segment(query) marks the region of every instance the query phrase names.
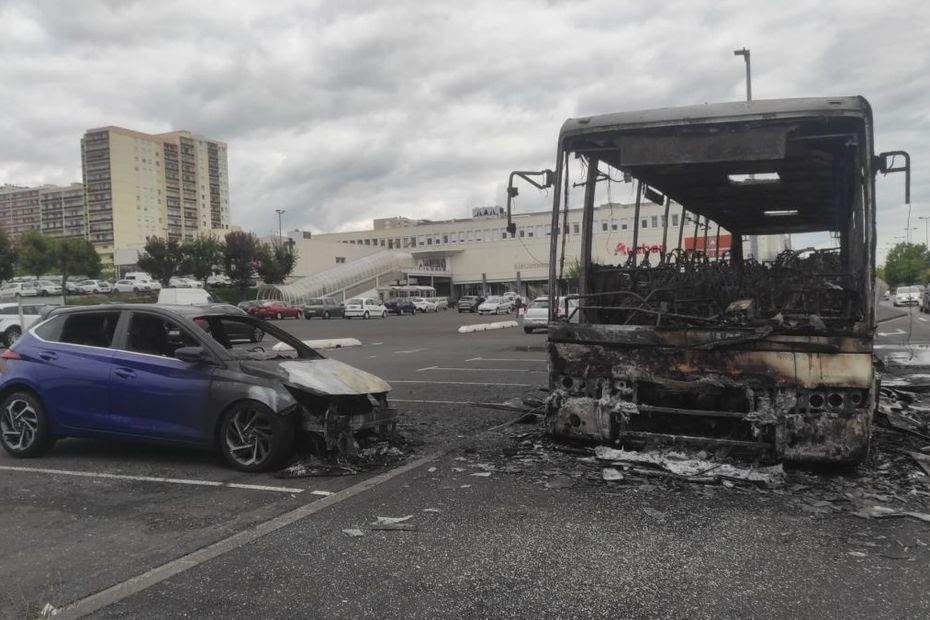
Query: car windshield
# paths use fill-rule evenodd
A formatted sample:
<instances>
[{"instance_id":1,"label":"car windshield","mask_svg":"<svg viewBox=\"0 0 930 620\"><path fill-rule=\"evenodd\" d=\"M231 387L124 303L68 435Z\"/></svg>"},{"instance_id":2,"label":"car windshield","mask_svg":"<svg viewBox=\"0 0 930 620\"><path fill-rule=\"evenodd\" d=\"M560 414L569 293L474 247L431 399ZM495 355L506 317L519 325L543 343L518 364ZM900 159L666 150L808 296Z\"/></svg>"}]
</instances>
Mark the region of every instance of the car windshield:
<instances>
[{"instance_id":1,"label":"car windshield","mask_svg":"<svg viewBox=\"0 0 930 620\"><path fill-rule=\"evenodd\" d=\"M492 296L487 298L486 303L500 303L501 301L501 297L497 296Z\"/></svg>"},{"instance_id":2,"label":"car windshield","mask_svg":"<svg viewBox=\"0 0 930 620\"><path fill-rule=\"evenodd\" d=\"M309 305L323 305L323 300L321 299L311 299L306 303Z\"/></svg>"},{"instance_id":3,"label":"car windshield","mask_svg":"<svg viewBox=\"0 0 930 620\"><path fill-rule=\"evenodd\" d=\"M235 314L206 315L195 318L194 322L206 331L236 359L258 361L288 359L316 359L323 358L320 354L293 336L271 324L247 316Z\"/></svg>"},{"instance_id":4,"label":"car windshield","mask_svg":"<svg viewBox=\"0 0 930 620\"><path fill-rule=\"evenodd\" d=\"M548 298L538 298L531 303L530 308L548 308L549 303Z\"/></svg>"},{"instance_id":5,"label":"car windshield","mask_svg":"<svg viewBox=\"0 0 930 620\"><path fill-rule=\"evenodd\" d=\"M919 292L920 288L919 286L908 286L906 287L902 287L898 289L898 294L906 294L915 293Z\"/></svg>"}]
</instances>

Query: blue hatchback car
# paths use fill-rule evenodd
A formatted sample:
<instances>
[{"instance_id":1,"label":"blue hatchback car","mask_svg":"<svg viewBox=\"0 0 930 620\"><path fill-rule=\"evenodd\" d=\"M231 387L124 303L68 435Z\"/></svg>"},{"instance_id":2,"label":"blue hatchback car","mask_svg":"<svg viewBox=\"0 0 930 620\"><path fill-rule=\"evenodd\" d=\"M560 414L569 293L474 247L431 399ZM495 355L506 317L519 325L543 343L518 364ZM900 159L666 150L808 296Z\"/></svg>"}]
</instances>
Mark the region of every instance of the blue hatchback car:
<instances>
[{"instance_id":1,"label":"blue hatchback car","mask_svg":"<svg viewBox=\"0 0 930 620\"><path fill-rule=\"evenodd\" d=\"M361 431L392 433L398 413L387 404L388 384L375 376L322 355L279 328L224 306L107 305L59 309L25 334L0 357L0 444L14 457L40 456L62 437L103 438L152 441L217 448L229 464L243 471L264 471L278 467L289 456L297 430L316 433L329 451L352 451L354 433Z\"/></svg>"}]
</instances>

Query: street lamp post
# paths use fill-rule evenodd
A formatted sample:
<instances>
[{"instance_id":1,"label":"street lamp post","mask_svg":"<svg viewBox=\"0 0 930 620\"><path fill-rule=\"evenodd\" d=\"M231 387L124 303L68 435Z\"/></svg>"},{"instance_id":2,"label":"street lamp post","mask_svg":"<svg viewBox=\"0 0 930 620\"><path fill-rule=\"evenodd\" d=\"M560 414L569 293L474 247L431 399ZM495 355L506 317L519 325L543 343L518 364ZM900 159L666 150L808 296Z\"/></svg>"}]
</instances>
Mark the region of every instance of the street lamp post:
<instances>
[{"instance_id":1,"label":"street lamp post","mask_svg":"<svg viewBox=\"0 0 930 620\"><path fill-rule=\"evenodd\" d=\"M750 50L745 47L741 49L733 51L734 55L743 57L745 62L746 78L746 98L747 102L752 101L751 80L751 73ZM758 260L758 237L755 235L751 235L749 239L750 251L753 257Z\"/></svg>"},{"instance_id":2,"label":"street lamp post","mask_svg":"<svg viewBox=\"0 0 930 620\"><path fill-rule=\"evenodd\" d=\"M739 50L734 50L734 55L739 56L743 56L745 61L746 77L746 101L752 101L751 86L751 73L750 50L745 47Z\"/></svg>"},{"instance_id":3,"label":"street lamp post","mask_svg":"<svg viewBox=\"0 0 930 620\"><path fill-rule=\"evenodd\" d=\"M287 210L282 209L276 209L276 213L278 214L279 224L279 240L283 240L282 216Z\"/></svg>"}]
</instances>

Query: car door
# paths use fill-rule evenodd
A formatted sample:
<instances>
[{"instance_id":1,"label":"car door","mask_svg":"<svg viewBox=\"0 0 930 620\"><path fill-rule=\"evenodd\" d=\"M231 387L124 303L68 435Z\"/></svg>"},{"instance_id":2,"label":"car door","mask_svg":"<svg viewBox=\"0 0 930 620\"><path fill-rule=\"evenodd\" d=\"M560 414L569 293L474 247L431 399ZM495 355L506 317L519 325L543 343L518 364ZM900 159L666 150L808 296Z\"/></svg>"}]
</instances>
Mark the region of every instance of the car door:
<instances>
[{"instance_id":1,"label":"car door","mask_svg":"<svg viewBox=\"0 0 930 620\"><path fill-rule=\"evenodd\" d=\"M127 325L115 347L109 383L110 409L113 427L123 434L164 439L198 442L209 440L212 435L208 422L209 399L214 367L204 364L189 364L174 357L174 351L181 347L203 345L194 333L169 316L149 311L131 311Z\"/></svg>"},{"instance_id":2,"label":"car door","mask_svg":"<svg viewBox=\"0 0 930 620\"><path fill-rule=\"evenodd\" d=\"M34 330L35 339L22 351L23 357L34 356L36 363L31 372L46 406L54 415L55 424L61 424L63 433L80 434L80 430L106 431L110 429L108 385L113 351L111 347L120 317L120 311L73 311L59 315Z\"/></svg>"}]
</instances>

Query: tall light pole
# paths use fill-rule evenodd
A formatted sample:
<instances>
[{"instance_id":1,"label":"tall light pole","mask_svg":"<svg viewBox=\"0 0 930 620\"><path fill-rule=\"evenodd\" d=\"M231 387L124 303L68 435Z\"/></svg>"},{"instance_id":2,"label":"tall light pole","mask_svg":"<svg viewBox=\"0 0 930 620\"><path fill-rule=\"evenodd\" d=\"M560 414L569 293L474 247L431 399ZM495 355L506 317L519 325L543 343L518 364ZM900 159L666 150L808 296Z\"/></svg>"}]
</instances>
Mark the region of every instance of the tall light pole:
<instances>
[{"instance_id":1,"label":"tall light pole","mask_svg":"<svg viewBox=\"0 0 930 620\"><path fill-rule=\"evenodd\" d=\"M925 221L925 247L930 248L930 234L928 234L928 222L930 222L930 216L919 216L918 219Z\"/></svg>"},{"instance_id":2,"label":"tall light pole","mask_svg":"<svg viewBox=\"0 0 930 620\"><path fill-rule=\"evenodd\" d=\"M278 214L279 224L279 240L283 241L282 215L287 211L283 209L276 209L276 213Z\"/></svg>"},{"instance_id":3,"label":"tall light pole","mask_svg":"<svg viewBox=\"0 0 930 620\"><path fill-rule=\"evenodd\" d=\"M751 82L751 73L750 50L745 47L741 49L733 51L734 55L743 57L745 62L746 78L746 98L747 102L752 101ZM750 242L750 252L754 258L758 259L758 238L756 235L752 235L749 240Z\"/></svg>"},{"instance_id":4,"label":"tall light pole","mask_svg":"<svg viewBox=\"0 0 930 620\"><path fill-rule=\"evenodd\" d=\"M734 50L734 55L739 56L743 56L745 61L746 77L746 101L752 101L751 80L751 73L750 50L745 47L739 50Z\"/></svg>"}]
</instances>

